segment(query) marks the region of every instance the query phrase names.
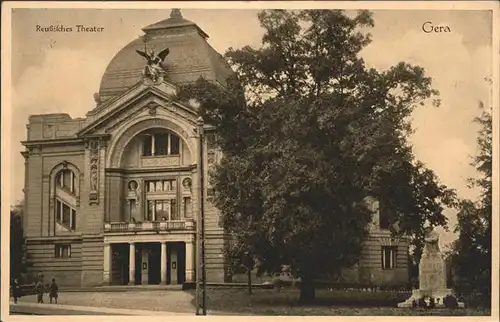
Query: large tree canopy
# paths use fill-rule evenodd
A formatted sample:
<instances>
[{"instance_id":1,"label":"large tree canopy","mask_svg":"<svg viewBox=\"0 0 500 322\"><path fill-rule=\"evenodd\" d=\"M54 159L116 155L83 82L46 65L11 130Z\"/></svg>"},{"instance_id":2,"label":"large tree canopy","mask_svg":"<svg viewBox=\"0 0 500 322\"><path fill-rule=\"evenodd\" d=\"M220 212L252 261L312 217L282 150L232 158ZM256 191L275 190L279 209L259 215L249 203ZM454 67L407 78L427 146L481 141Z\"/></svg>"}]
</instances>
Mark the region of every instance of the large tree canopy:
<instances>
[{"instance_id":1,"label":"large tree canopy","mask_svg":"<svg viewBox=\"0 0 500 322\"><path fill-rule=\"evenodd\" d=\"M472 164L479 173L478 178L470 179L471 187L478 187L482 193L477 201L463 200L458 206L458 224L455 231L460 235L453 245L452 261L457 277L455 282L458 290L463 293L478 293L482 295L479 303L490 305L491 297L491 265L492 255L491 251L492 235L492 121L491 108L485 108L481 102L481 115L474 120L480 127L477 140L479 148L479 154L473 158Z\"/></svg>"},{"instance_id":2,"label":"large tree canopy","mask_svg":"<svg viewBox=\"0 0 500 322\"><path fill-rule=\"evenodd\" d=\"M418 242L422 237L421 226L426 219L437 225L446 225L446 218L442 215L443 206L453 200L454 193L438 182L434 173L415 160L407 137L412 132L410 117L415 107L438 94L431 86L431 78L425 76L423 68L402 62L384 71L368 68L359 53L371 40L369 34L362 31L374 25L371 13L362 10L353 16L339 10L308 10L298 11L273 10L261 12L258 17L265 31L260 48L230 49L225 56L236 72L236 78L223 87L202 80L182 88L179 94L181 99L197 98L204 121L216 126L217 142L225 156L213 173L212 183L216 193L214 202L221 212L224 225L235 238L235 250L252 252L269 271L287 263L302 279L302 298L314 298L311 280L322 275L336 272L357 262L372 214L364 200L368 195L378 199L392 212L392 222L399 222L399 233L411 234Z\"/></svg>"}]
</instances>

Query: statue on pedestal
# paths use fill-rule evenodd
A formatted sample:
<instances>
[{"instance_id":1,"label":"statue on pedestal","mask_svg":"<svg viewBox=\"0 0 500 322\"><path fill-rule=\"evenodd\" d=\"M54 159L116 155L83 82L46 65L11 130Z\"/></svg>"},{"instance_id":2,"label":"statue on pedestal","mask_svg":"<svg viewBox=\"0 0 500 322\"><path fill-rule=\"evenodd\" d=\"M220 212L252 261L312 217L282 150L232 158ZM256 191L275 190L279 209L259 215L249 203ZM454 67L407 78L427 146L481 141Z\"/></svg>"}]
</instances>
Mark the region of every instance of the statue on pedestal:
<instances>
[{"instance_id":1,"label":"statue on pedestal","mask_svg":"<svg viewBox=\"0 0 500 322\"><path fill-rule=\"evenodd\" d=\"M136 50L137 53L142 56L146 59L147 63L143 71L143 76L152 80L156 82L160 80L160 76L163 75L164 71L162 65L161 65L164 61L166 57L169 53L169 48L162 49L157 55L153 48L149 53L145 47L145 51Z\"/></svg>"},{"instance_id":2,"label":"statue on pedestal","mask_svg":"<svg viewBox=\"0 0 500 322\"><path fill-rule=\"evenodd\" d=\"M419 290L413 290L412 296L404 302L398 304L398 307L412 307L414 302L419 300L424 297L430 297L434 298L437 307L444 306L444 298L449 295L452 295L452 289L447 289L446 280L446 265L439 248L439 233L434 230L429 221L426 221L424 225L424 230L425 234L424 239L425 244L419 266ZM459 307L463 307L463 303L458 303Z\"/></svg>"}]
</instances>

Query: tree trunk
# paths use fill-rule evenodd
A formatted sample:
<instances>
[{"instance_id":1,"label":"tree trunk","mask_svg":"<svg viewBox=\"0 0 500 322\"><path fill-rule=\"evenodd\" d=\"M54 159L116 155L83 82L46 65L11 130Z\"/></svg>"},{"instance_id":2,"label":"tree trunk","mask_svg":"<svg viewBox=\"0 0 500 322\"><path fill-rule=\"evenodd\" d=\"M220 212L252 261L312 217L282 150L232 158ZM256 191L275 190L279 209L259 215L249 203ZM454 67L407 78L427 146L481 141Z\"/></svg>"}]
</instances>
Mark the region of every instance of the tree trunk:
<instances>
[{"instance_id":1,"label":"tree trunk","mask_svg":"<svg viewBox=\"0 0 500 322\"><path fill-rule=\"evenodd\" d=\"M309 303L314 302L315 298L315 287L312 279L308 276L303 276L302 278L301 276L300 289L300 297L299 299L300 303L306 304Z\"/></svg>"}]
</instances>

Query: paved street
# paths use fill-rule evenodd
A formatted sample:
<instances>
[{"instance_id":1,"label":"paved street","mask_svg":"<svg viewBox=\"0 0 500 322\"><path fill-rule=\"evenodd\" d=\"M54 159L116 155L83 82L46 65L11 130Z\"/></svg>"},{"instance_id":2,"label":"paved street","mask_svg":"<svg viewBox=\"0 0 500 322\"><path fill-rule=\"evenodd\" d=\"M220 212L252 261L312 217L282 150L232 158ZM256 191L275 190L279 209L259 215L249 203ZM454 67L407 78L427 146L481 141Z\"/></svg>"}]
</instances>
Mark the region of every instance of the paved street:
<instances>
[{"instance_id":1,"label":"paved street","mask_svg":"<svg viewBox=\"0 0 500 322\"><path fill-rule=\"evenodd\" d=\"M193 297L191 294L181 291L167 291L144 291L122 292L60 292L58 304L65 305L87 307L98 307L133 310L161 311L173 313L188 314L194 314L195 308L192 303ZM20 303L36 303L36 296L27 296L20 299ZM48 296L44 296L45 306L50 306Z\"/></svg>"}]
</instances>

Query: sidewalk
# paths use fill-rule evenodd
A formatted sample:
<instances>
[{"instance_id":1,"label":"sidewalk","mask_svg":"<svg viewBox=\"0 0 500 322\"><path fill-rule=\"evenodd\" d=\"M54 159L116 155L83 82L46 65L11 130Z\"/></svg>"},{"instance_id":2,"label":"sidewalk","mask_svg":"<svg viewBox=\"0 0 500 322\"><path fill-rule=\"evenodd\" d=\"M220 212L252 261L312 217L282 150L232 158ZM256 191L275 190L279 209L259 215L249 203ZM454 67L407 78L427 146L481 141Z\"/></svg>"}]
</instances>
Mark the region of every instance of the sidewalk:
<instances>
[{"instance_id":1,"label":"sidewalk","mask_svg":"<svg viewBox=\"0 0 500 322\"><path fill-rule=\"evenodd\" d=\"M10 314L23 314L46 315L122 315L145 316L191 316L196 314L194 313L173 312L161 311L139 310L122 309L99 307L69 305L51 304L45 303L45 304L22 302L15 304L11 300L10 305Z\"/></svg>"},{"instance_id":2,"label":"sidewalk","mask_svg":"<svg viewBox=\"0 0 500 322\"><path fill-rule=\"evenodd\" d=\"M104 286L82 287L60 287L59 290L61 292L126 292L149 291L182 291L182 285L135 285L131 286L125 285L117 285L115 286Z\"/></svg>"}]
</instances>

